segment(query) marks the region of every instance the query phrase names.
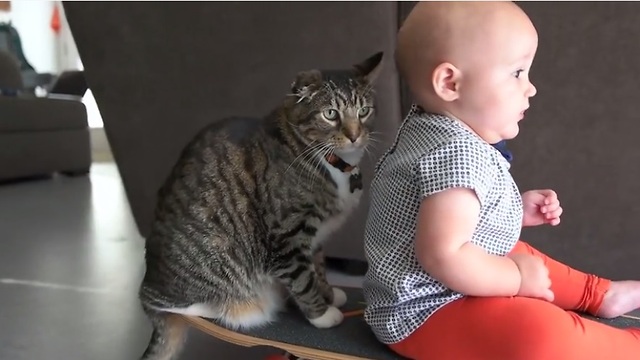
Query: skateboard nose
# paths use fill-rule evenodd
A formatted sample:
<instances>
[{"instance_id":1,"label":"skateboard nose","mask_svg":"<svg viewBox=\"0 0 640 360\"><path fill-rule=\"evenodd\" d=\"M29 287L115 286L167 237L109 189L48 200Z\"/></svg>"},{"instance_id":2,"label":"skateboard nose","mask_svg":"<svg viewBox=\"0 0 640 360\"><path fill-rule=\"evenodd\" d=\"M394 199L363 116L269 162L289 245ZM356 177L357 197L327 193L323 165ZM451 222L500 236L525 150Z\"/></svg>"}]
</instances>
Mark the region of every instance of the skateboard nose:
<instances>
[{"instance_id":1,"label":"skateboard nose","mask_svg":"<svg viewBox=\"0 0 640 360\"><path fill-rule=\"evenodd\" d=\"M286 356L282 355L277 355L273 354L275 355L270 355L264 358L263 360L288 360L288 358Z\"/></svg>"},{"instance_id":2,"label":"skateboard nose","mask_svg":"<svg viewBox=\"0 0 640 360\"><path fill-rule=\"evenodd\" d=\"M264 360L294 360L299 359L299 358L291 354L285 353L287 354L282 354L276 355L276 354L265 357Z\"/></svg>"}]
</instances>

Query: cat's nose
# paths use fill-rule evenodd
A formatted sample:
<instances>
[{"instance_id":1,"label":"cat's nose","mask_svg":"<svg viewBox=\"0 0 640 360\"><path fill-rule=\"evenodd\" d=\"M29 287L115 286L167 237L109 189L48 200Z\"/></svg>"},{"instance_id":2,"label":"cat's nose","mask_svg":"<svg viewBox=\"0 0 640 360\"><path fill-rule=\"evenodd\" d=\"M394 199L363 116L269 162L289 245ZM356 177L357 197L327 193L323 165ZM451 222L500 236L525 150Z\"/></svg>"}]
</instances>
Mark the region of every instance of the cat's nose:
<instances>
[{"instance_id":1,"label":"cat's nose","mask_svg":"<svg viewBox=\"0 0 640 360\"><path fill-rule=\"evenodd\" d=\"M358 139L360 135L360 131L358 130L354 130L352 131L347 131L345 135L352 143L355 143Z\"/></svg>"}]
</instances>

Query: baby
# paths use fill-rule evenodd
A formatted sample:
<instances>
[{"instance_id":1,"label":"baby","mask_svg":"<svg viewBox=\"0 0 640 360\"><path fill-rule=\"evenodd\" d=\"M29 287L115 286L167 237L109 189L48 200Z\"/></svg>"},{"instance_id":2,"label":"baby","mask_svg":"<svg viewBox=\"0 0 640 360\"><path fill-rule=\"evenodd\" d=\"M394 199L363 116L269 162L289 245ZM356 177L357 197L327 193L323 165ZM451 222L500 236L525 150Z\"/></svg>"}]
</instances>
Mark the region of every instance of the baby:
<instances>
[{"instance_id":1,"label":"baby","mask_svg":"<svg viewBox=\"0 0 640 360\"><path fill-rule=\"evenodd\" d=\"M379 340L399 354L412 359L499 360L538 359L542 360L637 359L640 355L640 329L621 330L579 317L572 310L585 312L603 317L615 317L640 307L640 281L616 282L572 269L546 256L519 239L522 226L559 225L562 209L553 190L533 190L521 194L509 171L510 164L494 145L515 137L536 89L528 77L537 48L538 38L534 26L522 10L511 2L425 2L417 4L399 31L396 58L399 71L408 84L416 102L400 128L395 142L378 163L371 189L371 205L365 233L365 248L369 266L363 286L367 302L366 320Z\"/></svg>"}]
</instances>

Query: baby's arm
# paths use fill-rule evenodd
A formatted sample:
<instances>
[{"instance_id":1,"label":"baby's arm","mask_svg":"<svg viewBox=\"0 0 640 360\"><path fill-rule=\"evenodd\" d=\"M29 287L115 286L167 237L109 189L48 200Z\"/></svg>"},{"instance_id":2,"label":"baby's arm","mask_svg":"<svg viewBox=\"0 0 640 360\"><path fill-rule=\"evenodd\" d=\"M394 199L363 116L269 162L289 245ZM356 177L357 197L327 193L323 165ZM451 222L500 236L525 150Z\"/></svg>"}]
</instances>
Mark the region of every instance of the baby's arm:
<instances>
[{"instance_id":1,"label":"baby's arm","mask_svg":"<svg viewBox=\"0 0 640 360\"><path fill-rule=\"evenodd\" d=\"M418 217L415 245L417 259L426 271L450 289L471 296L512 296L516 295L543 299L553 301L554 295L550 288L551 283L548 276L548 270L540 258L527 254L516 254L503 257L489 254L469 241L477 224L480 208L479 201L472 190L462 187L458 187L439 192L425 198L421 205Z\"/></svg>"},{"instance_id":2,"label":"baby's arm","mask_svg":"<svg viewBox=\"0 0 640 360\"><path fill-rule=\"evenodd\" d=\"M473 190L461 187L448 189L426 197L421 205L417 221L415 245L416 255L419 262L427 272L452 290L471 296L513 296L519 293L521 279L519 268L511 258L488 254L480 247L470 242L479 217L480 203Z\"/></svg>"},{"instance_id":3,"label":"baby's arm","mask_svg":"<svg viewBox=\"0 0 640 360\"><path fill-rule=\"evenodd\" d=\"M498 256L489 254L482 248L473 244L471 240L479 220L481 204L486 199L495 179L496 174L490 169L495 168L490 159L476 144L463 139L457 139L432 152L424 155L417 163L416 179L423 198L418 215L415 242L416 255L419 262L426 271L448 288L466 295L477 296L525 296L553 300L548 270L540 258L527 254L510 254L506 256Z\"/></svg>"}]
</instances>

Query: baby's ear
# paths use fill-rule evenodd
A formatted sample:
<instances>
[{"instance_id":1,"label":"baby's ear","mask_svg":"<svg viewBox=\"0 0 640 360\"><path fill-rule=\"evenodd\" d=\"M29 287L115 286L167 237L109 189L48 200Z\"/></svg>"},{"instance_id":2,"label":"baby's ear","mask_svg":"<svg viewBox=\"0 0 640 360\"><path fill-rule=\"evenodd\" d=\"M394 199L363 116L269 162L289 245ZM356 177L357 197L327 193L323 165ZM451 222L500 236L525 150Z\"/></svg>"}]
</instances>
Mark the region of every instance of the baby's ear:
<instances>
[{"instance_id":1,"label":"baby's ear","mask_svg":"<svg viewBox=\"0 0 640 360\"><path fill-rule=\"evenodd\" d=\"M309 94L312 90L316 89L321 85L322 81L322 76L320 70L308 70L299 72L294 80L291 85L291 90L293 94L299 95L303 97Z\"/></svg>"},{"instance_id":2,"label":"baby's ear","mask_svg":"<svg viewBox=\"0 0 640 360\"><path fill-rule=\"evenodd\" d=\"M371 85L376 81L383 66L383 62L384 52L381 51L374 54L369 57L360 63L353 65L360 75L362 75Z\"/></svg>"},{"instance_id":3,"label":"baby's ear","mask_svg":"<svg viewBox=\"0 0 640 360\"><path fill-rule=\"evenodd\" d=\"M451 63L442 63L434 69L431 78L433 89L437 96L447 102L453 101L459 99L459 83L462 77L461 71Z\"/></svg>"}]
</instances>

